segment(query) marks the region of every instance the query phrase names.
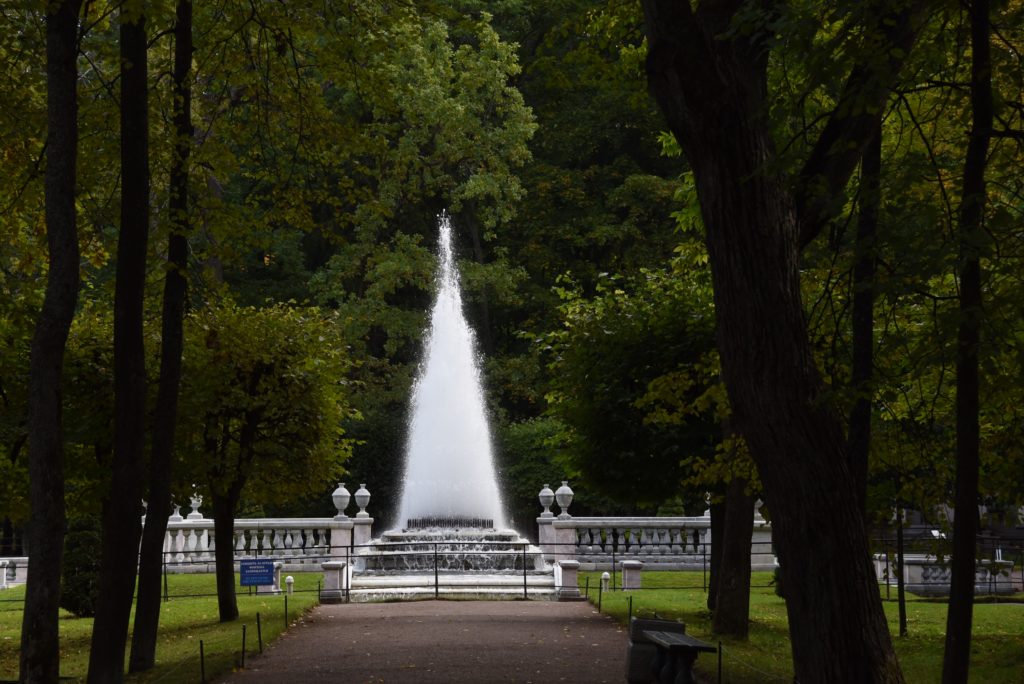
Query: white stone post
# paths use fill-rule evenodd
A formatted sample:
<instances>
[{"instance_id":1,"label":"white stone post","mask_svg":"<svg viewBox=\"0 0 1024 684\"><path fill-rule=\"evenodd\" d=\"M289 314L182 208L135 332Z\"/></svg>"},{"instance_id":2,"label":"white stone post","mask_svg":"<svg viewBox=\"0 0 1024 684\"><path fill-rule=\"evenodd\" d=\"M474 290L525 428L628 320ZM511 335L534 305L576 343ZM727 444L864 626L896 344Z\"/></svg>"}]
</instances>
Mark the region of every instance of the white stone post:
<instances>
[{"instance_id":1,"label":"white stone post","mask_svg":"<svg viewBox=\"0 0 1024 684\"><path fill-rule=\"evenodd\" d=\"M324 574L324 584L320 594L320 599L322 603L341 603L344 599L344 592L347 586L347 564L342 561L329 561L321 564Z\"/></svg>"},{"instance_id":2,"label":"white stone post","mask_svg":"<svg viewBox=\"0 0 1024 684\"><path fill-rule=\"evenodd\" d=\"M353 531L353 523L351 519L339 520L336 517L330 524L330 537L329 556L332 558L345 558L349 554L352 543Z\"/></svg>"},{"instance_id":3,"label":"white stone post","mask_svg":"<svg viewBox=\"0 0 1024 684\"><path fill-rule=\"evenodd\" d=\"M10 561L6 560L0 560L0 590L8 589L7 574L7 568Z\"/></svg>"},{"instance_id":4,"label":"white stone post","mask_svg":"<svg viewBox=\"0 0 1024 684\"><path fill-rule=\"evenodd\" d=\"M575 560L559 560L554 565L555 583L558 600L577 599L581 597L578 585L578 578L579 562Z\"/></svg>"},{"instance_id":5,"label":"white stone post","mask_svg":"<svg viewBox=\"0 0 1024 684\"><path fill-rule=\"evenodd\" d=\"M621 570L622 574L621 587L624 590L632 590L641 588L641 572L645 563L638 560L627 560L621 562Z\"/></svg>"},{"instance_id":6,"label":"white stone post","mask_svg":"<svg viewBox=\"0 0 1024 684\"><path fill-rule=\"evenodd\" d=\"M273 585L261 585L257 587L257 593L262 593L281 594L281 578L283 563L281 562L274 562Z\"/></svg>"},{"instance_id":7,"label":"white stone post","mask_svg":"<svg viewBox=\"0 0 1024 684\"><path fill-rule=\"evenodd\" d=\"M574 525L571 521L555 519L552 524L554 535L554 539L552 543L554 560L558 561L563 560L576 560L576 529Z\"/></svg>"},{"instance_id":8,"label":"white stone post","mask_svg":"<svg viewBox=\"0 0 1024 684\"><path fill-rule=\"evenodd\" d=\"M366 552L367 548L358 548L363 547L369 544L372 538L372 530L373 518L358 518L354 520L353 537L353 543L356 547L355 552L357 553Z\"/></svg>"}]
</instances>

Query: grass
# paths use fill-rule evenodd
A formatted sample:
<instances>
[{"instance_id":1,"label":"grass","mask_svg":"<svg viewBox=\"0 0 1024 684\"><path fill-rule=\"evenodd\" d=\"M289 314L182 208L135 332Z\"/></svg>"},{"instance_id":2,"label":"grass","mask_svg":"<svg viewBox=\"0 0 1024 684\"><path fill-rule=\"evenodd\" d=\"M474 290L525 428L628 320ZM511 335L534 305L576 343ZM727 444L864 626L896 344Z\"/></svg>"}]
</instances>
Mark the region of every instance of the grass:
<instances>
[{"instance_id":1,"label":"grass","mask_svg":"<svg viewBox=\"0 0 1024 684\"><path fill-rule=\"evenodd\" d=\"M238 598L239 620L229 623L219 623L214 575L169 575L168 580L169 601L162 603L159 638L156 656L156 667L148 672L127 677L128 682L192 683L200 681L199 641L203 642L207 680L230 671L238 665L242 646L242 625L247 625L246 644L247 655L258 651L256 617L259 612L264 645L286 629L285 595L248 595L248 588L239 588ZM0 592L0 680L17 680L24 591L23 585ZM89 618L80 618L60 610L61 676L74 681L85 681L93 620ZM300 620L305 612L317 603L317 585L322 579L321 573L293 573L295 594L288 596L288 623Z\"/></svg>"},{"instance_id":2,"label":"grass","mask_svg":"<svg viewBox=\"0 0 1024 684\"><path fill-rule=\"evenodd\" d=\"M792 681L793 673L785 602L774 594L770 573L755 573L752 579L750 636L747 641L722 639L722 681L734 684ZM686 623L688 633L714 643L720 641L711 631L711 617L707 608L701 573L655 571L642 574L642 590L602 592L600 599L602 612L610 614L623 624L627 622L631 598L633 615L680 619ZM974 610L970 681L991 684L1024 684L1024 607L1019 593L1013 603L977 603ZM923 600L907 594L908 637L898 637L898 606L892 590L893 601L882 601L906 681L917 683L940 682L947 604L933 600ZM697 669L713 682L717 673L717 662L713 653L698 659ZM581 573L581 588L589 581L590 600L596 604L601 573Z\"/></svg>"}]
</instances>

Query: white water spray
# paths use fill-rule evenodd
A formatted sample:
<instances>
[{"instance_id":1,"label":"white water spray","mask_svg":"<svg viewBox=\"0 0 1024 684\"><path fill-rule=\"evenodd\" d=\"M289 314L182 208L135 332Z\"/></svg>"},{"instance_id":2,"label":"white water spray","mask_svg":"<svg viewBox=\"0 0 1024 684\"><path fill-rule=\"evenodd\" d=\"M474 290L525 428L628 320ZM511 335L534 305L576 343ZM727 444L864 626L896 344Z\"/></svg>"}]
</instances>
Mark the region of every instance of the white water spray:
<instances>
[{"instance_id":1,"label":"white water spray","mask_svg":"<svg viewBox=\"0 0 1024 684\"><path fill-rule=\"evenodd\" d=\"M402 527L411 518L490 518L496 528L506 526L496 478L492 446L473 334L463 314L462 301L451 243L451 223L447 213L439 216L439 284L425 344L425 355L412 395L412 414L406 451L405 475L398 523Z\"/></svg>"}]
</instances>

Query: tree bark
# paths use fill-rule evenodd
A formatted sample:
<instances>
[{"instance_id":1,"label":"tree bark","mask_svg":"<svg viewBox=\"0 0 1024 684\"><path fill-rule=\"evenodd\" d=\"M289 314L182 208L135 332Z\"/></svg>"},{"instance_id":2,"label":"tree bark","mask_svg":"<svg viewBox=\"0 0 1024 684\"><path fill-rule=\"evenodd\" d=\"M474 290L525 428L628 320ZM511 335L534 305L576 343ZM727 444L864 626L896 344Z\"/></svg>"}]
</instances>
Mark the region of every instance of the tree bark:
<instances>
[{"instance_id":1,"label":"tree bark","mask_svg":"<svg viewBox=\"0 0 1024 684\"><path fill-rule=\"evenodd\" d=\"M124 657L134 591L139 548L146 396L145 354L143 339L143 301L149 220L147 44L144 15L131 16L122 6L120 27L121 73L121 144L122 190L121 223L117 253L114 312L114 354L115 432L110 495L104 506L100 580L88 673L89 684L124 681Z\"/></svg>"},{"instance_id":2,"label":"tree bark","mask_svg":"<svg viewBox=\"0 0 1024 684\"><path fill-rule=\"evenodd\" d=\"M147 523L143 531L139 568L139 585L129 664L129 672L141 672L154 667L160 612L163 547L171 505L172 461L182 365L183 326L187 289L186 271L187 267L189 221L188 188L189 177L188 164L193 134L191 120L192 0L179 0L176 7L174 72L173 76L175 151L170 173L169 208L171 230L168 239L168 264L163 293L160 377L152 431Z\"/></svg>"},{"instance_id":3,"label":"tree bark","mask_svg":"<svg viewBox=\"0 0 1024 684\"><path fill-rule=\"evenodd\" d=\"M855 482L856 492L862 515L866 515L867 480L871 434L874 333L875 272L876 268L875 246L881 197L879 183L881 164L881 125L879 125L864 152L861 163L860 206L855 247L856 257L853 278L851 387L856 397L850 413L848 425L848 446L850 470Z\"/></svg>"},{"instance_id":4,"label":"tree bark","mask_svg":"<svg viewBox=\"0 0 1024 684\"><path fill-rule=\"evenodd\" d=\"M235 588L233 532L234 528L234 515L238 497L230 492L218 495L215 490L211 497L214 516L215 548L215 566L219 616L220 622L229 622L238 619L237 598Z\"/></svg>"},{"instance_id":5,"label":"tree bark","mask_svg":"<svg viewBox=\"0 0 1024 684\"><path fill-rule=\"evenodd\" d=\"M727 487L719 576L717 584L717 598L713 618L713 633L744 639L748 637L751 569L751 550L755 499L746 492L747 482L744 478L734 477Z\"/></svg>"},{"instance_id":6,"label":"tree bark","mask_svg":"<svg viewBox=\"0 0 1024 684\"><path fill-rule=\"evenodd\" d=\"M972 129L965 159L959 230L960 252L960 315L958 337L956 395L956 470L951 581L943 667L943 684L966 682L968 678L976 565L976 539L978 527L978 491L980 451L979 404L979 350L983 312L982 308L981 259L985 238L983 223L986 200L985 173L993 120L993 98L991 80L989 0L976 0L968 5L971 25L971 93Z\"/></svg>"},{"instance_id":7,"label":"tree bark","mask_svg":"<svg viewBox=\"0 0 1024 684\"><path fill-rule=\"evenodd\" d=\"M65 528L64 467L61 379L65 346L75 310L79 288L79 254L75 205L78 132L77 111L77 23L81 1L67 0L51 7L46 19L47 73L47 159L45 175L45 209L49 262L45 295L32 340L30 364L29 409L29 487L31 516L27 525L26 542L30 555L21 633L20 682L58 682L59 670L58 611Z\"/></svg>"},{"instance_id":8,"label":"tree bark","mask_svg":"<svg viewBox=\"0 0 1024 684\"><path fill-rule=\"evenodd\" d=\"M808 682L902 682L903 678L892 647L869 554L868 539L848 462L843 424L828 400L809 343L800 290L798 248L817 231L827 208L835 205L868 140L862 112L881 112L888 91L876 82L894 82L898 64L873 64L850 74L850 94L861 97L858 110L838 107L824 129L832 137L826 146L817 145L797 184L777 174L777 157L767 120L767 48L759 42L763 36L734 30L732 19L739 3L701 3L696 11L686 2L643 0L649 49L647 68L652 90L694 171L711 264L722 369L737 429L745 438L771 503L774 537L785 587L796 680ZM908 20L893 26L903 46L915 36ZM874 84L865 90L855 83L857 73ZM814 183L813 193L802 186Z\"/></svg>"}]
</instances>

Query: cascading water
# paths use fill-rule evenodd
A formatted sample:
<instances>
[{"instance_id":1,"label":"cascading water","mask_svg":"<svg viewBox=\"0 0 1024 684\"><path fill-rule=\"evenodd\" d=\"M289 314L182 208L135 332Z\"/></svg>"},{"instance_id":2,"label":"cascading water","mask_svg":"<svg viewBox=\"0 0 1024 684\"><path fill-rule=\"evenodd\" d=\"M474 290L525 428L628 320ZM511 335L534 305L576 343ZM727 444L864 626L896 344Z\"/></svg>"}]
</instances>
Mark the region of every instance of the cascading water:
<instances>
[{"instance_id":1,"label":"cascading water","mask_svg":"<svg viewBox=\"0 0 1024 684\"><path fill-rule=\"evenodd\" d=\"M412 395L412 407L407 446L404 483L400 507L399 524L405 526L411 520L489 520L493 527L504 527L506 523L496 478L491 440L473 334L463 314L462 301L451 242L452 223L446 213L439 217L439 263L438 286L426 338L424 359Z\"/></svg>"}]
</instances>

